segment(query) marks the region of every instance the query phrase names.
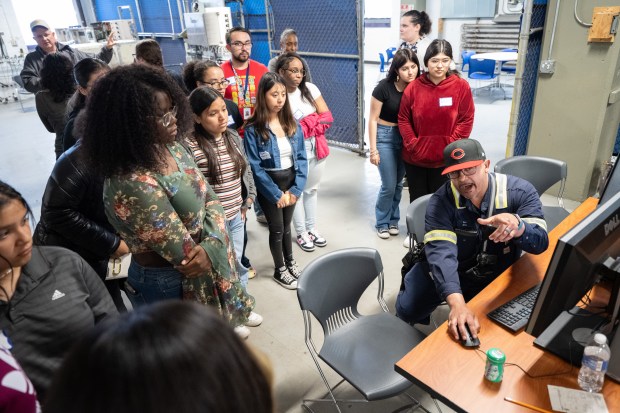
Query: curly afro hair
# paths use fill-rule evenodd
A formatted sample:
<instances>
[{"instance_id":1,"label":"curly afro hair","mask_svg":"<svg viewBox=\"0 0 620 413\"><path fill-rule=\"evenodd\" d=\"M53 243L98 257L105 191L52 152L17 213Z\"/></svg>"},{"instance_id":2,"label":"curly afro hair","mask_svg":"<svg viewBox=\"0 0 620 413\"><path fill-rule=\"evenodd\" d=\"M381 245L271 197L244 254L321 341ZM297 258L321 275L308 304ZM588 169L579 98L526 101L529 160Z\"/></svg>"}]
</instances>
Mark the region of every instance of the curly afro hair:
<instances>
[{"instance_id":1,"label":"curly afro hair","mask_svg":"<svg viewBox=\"0 0 620 413\"><path fill-rule=\"evenodd\" d=\"M133 64L116 68L96 82L88 97L84 114L83 140L84 150L93 168L105 177L128 174L139 169L156 170L165 164L164 145L157 145L161 140L161 132L157 122L158 110L155 93L160 92L165 93L170 99L172 105L177 107L177 140L181 142L192 125L192 119L187 98L174 79L164 72L144 65Z\"/></svg>"},{"instance_id":2,"label":"curly afro hair","mask_svg":"<svg viewBox=\"0 0 620 413\"><path fill-rule=\"evenodd\" d=\"M47 54L43 61L40 73L42 87L49 90L52 97L55 102L61 102L67 100L74 92L76 88L73 77L73 63L69 58L59 53Z\"/></svg>"}]
</instances>

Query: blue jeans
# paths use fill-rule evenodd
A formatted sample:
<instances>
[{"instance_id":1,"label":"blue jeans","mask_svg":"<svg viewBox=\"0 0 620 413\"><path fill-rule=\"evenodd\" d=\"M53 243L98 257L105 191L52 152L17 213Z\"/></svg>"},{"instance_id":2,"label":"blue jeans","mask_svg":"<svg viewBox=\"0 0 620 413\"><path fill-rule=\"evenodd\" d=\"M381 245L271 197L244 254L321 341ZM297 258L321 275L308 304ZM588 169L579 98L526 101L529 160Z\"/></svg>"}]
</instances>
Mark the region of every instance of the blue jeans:
<instances>
[{"instance_id":1,"label":"blue jeans","mask_svg":"<svg viewBox=\"0 0 620 413\"><path fill-rule=\"evenodd\" d=\"M236 268L241 282L246 289L248 280L248 269L242 264L242 260L245 234L244 233L244 222L241 217L241 211L233 218L226 221L227 227L234 247L236 262Z\"/></svg>"},{"instance_id":2,"label":"blue jeans","mask_svg":"<svg viewBox=\"0 0 620 413\"><path fill-rule=\"evenodd\" d=\"M325 169L326 162L326 158L318 160L315 154L315 138L310 138L305 140L306 148L306 152L308 159L308 172L306 184L301 196L297 201L293 216L293 223L298 236L305 232L316 229L316 217L318 194L318 190L323 173Z\"/></svg>"},{"instance_id":3,"label":"blue jeans","mask_svg":"<svg viewBox=\"0 0 620 413\"><path fill-rule=\"evenodd\" d=\"M379 153L380 161L378 166L381 179L381 187L377 199L375 208L376 222L376 228L388 228L389 225L398 226L400 215L399 205L401 200L405 170L401 155L402 149L402 139L397 126L396 128L378 124L377 129L376 145Z\"/></svg>"},{"instance_id":4,"label":"blue jeans","mask_svg":"<svg viewBox=\"0 0 620 413\"><path fill-rule=\"evenodd\" d=\"M167 299L182 299L182 283L183 275L172 267L163 267L157 268L140 266L136 261L132 259L128 272L128 277L126 283L126 292L128 297L134 308L143 305Z\"/></svg>"}]
</instances>

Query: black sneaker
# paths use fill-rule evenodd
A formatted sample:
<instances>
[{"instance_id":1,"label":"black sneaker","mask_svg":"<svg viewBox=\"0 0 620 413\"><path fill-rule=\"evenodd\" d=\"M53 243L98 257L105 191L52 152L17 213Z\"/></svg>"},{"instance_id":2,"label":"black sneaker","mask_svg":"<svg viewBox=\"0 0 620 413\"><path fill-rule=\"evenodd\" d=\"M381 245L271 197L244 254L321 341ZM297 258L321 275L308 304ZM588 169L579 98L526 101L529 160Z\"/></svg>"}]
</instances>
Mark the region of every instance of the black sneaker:
<instances>
[{"instance_id":1,"label":"black sneaker","mask_svg":"<svg viewBox=\"0 0 620 413\"><path fill-rule=\"evenodd\" d=\"M292 261L286 263L286 267L288 271L288 273L296 279L300 278L301 272L296 263L293 259Z\"/></svg>"},{"instance_id":2,"label":"black sneaker","mask_svg":"<svg viewBox=\"0 0 620 413\"><path fill-rule=\"evenodd\" d=\"M297 280L291 275L287 267L283 267L275 270L274 276L274 280L282 286L287 289L291 289L292 290L297 288Z\"/></svg>"}]
</instances>

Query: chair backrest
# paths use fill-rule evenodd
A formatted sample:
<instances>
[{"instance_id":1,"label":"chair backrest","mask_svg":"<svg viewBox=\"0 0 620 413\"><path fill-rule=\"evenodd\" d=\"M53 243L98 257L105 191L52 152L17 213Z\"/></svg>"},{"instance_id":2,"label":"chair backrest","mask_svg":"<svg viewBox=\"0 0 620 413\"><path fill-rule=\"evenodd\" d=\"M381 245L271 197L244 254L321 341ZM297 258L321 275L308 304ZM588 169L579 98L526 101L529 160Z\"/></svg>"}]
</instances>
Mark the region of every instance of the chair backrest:
<instances>
[{"instance_id":1,"label":"chair backrest","mask_svg":"<svg viewBox=\"0 0 620 413\"><path fill-rule=\"evenodd\" d=\"M422 242L424 237L425 229L425 218L427 206L432 194L428 194L414 200L407 208L406 220L408 232L411 237L413 237L416 242Z\"/></svg>"},{"instance_id":2,"label":"chair backrest","mask_svg":"<svg viewBox=\"0 0 620 413\"><path fill-rule=\"evenodd\" d=\"M380 63L380 72L385 72L385 66L386 60L383 54L381 53L379 53Z\"/></svg>"},{"instance_id":3,"label":"chair backrest","mask_svg":"<svg viewBox=\"0 0 620 413\"><path fill-rule=\"evenodd\" d=\"M17 75L14 75L12 78L14 82L20 86L20 88L24 89L24 84L22 79L21 76Z\"/></svg>"},{"instance_id":4,"label":"chair backrest","mask_svg":"<svg viewBox=\"0 0 620 413\"><path fill-rule=\"evenodd\" d=\"M567 166L566 162L555 159L543 157L522 155L523 156L515 156L501 160L494 167L495 172L516 176L524 179L530 182L535 188L540 196L557 182L561 183L558 199L561 203L564 188L564 184L567 176Z\"/></svg>"},{"instance_id":5,"label":"chair backrest","mask_svg":"<svg viewBox=\"0 0 620 413\"><path fill-rule=\"evenodd\" d=\"M396 47L394 47L386 49L387 60L389 61L392 60L397 49Z\"/></svg>"},{"instance_id":6,"label":"chair backrest","mask_svg":"<svg viewBox=\"0 0 620 413\"><path fill-rule=\"evenodd\" d=\"M465 66L467 66L467 70L469 71L470 67L469 65L471 56L472 56L477 53L474 51L469 50L465 50L461 52L461 53L462 62L461 71L465 71Z\"/></svg>"},{"instance_id":7,"label":"chair backrest","mask_svg":"<svg viewBox=\"0 0 620 413\"><path fill-rule=\"evenodd\" d=\"M475 74L481 74L489 76L489 78L495 78L495 69L496 61L488 59L470 59L469 64L469 69L468 76Z\"/></svg>"},{"instance_id":8,"label":"chair backrest","mask_svg":"<svg viewBox=\"0 0 620 413\"><path fill-rule=\"evenodd\" d=\"M349 248L328 253L310 262L304 269L298 281L297 294L301 309L310 311L322 325L324 332L328 332L327 322L332 315L341 310L348 309L358 318L357 304L361 296L374 279L382 273L383 269L381 258L377 250L369 248Z\"/></svg>"}]
</instances>

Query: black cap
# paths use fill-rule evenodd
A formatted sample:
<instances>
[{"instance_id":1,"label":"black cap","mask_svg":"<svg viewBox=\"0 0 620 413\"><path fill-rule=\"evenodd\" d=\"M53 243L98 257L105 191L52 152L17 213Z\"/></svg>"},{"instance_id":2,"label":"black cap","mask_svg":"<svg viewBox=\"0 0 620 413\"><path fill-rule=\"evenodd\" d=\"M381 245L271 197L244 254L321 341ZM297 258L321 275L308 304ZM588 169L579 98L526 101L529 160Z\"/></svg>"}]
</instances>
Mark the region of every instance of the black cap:
<instances>
[{"instance_id":1,"label":"black cap","mask_svg":"<svg viewBox=\"0 0 620 413\"><path fill-rule=\"evenodd\" d=\"M445 168L442 173L442 176L450 172L477 166L483 163L486 159L485 153L482 147L478 141L473 139L461 139L447 145L444 149L443 153L445 164Z\"/></svg>"}]
</instances>

